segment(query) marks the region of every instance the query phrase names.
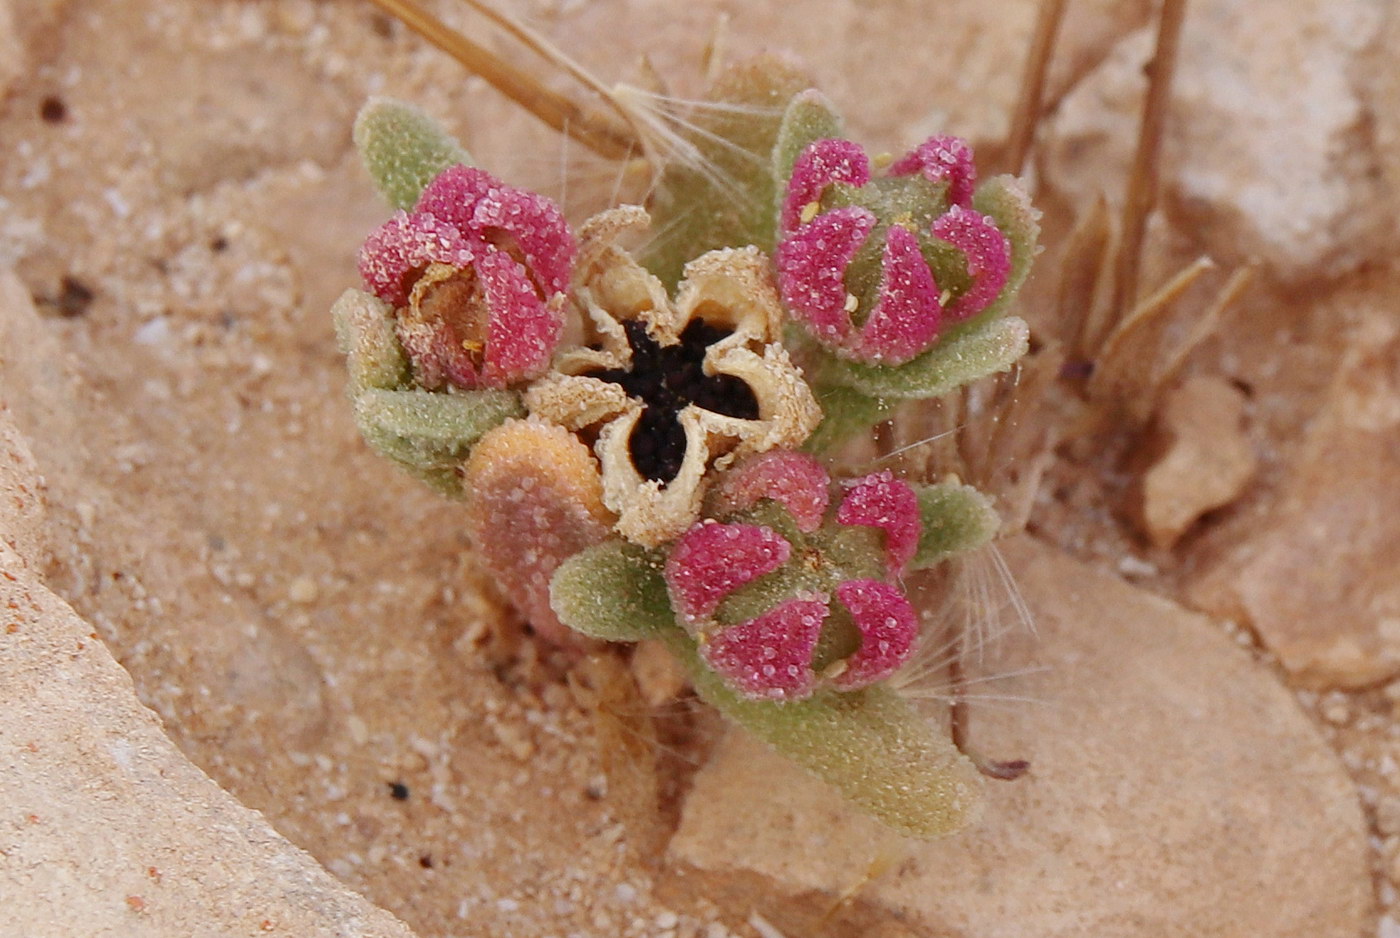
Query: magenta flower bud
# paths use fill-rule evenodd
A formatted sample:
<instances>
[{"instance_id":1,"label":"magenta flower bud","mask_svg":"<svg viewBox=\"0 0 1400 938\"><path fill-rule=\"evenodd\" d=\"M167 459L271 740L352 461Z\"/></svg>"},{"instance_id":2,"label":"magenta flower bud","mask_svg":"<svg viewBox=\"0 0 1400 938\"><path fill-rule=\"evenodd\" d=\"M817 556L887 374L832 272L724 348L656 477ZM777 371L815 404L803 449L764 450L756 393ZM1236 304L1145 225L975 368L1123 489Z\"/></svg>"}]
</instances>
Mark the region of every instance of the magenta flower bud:
<instances>
[{"instance_id":1,"label":"magenta flower bud","mask_svg":"<svg viewBox=\"0 0 1400 938\"><path fill-rule=\"evenodd\" d=\"M791 545L778 534L765 526L738 524L721 524L711 521L702 521L690 528L677 542L668 561L666 575L673 601L681 615L692 622L708 618L723 598L737 589L782 566L790 557Z\"/></svg>"},{"instance_id":2,"label":"magenta flower bud","mask_svg":"<svg viewBox=\"0 0 1400 938\"><path fill-rule=\"evenodd\" d=\"M918 628L917 614L901 590L892 584L877 580L849 580L836 587L837 598L850 613L862 638L860 648L845 661L845 670L834 676L833 683L840 689L851 690L860 688L890 676L906 661L913 650Z\"/></svg>"},{"instance_id":3,"label":"magenta flower bud","mask_svg":"<svg viewBox=\"0 0 1400 938\"><path fill-rule=\"evenodd\" d=\"M894 575L902 574L917 550L922 528L918 498L911 487L888 470L860 478L848 484L845 495L836 513L836 522L843 525L875 527L884 530L887 565Z\"/></svg>"},{"instance_id":4,"label":"magenta flower bud","mask_svg":"<svg viewBox=\"0 0 1400 938\"><path fill-rule=\"evenodd\" d=\"M697 634L701 657L738 692L753 699L799 700L825 687L847 692L887 678L912 655L918 634L918 618L896 581L915 553L922 530L918 500L912 488L886 471L850 482L837 509L830 513L830 476L812 457L789 451L775 451L741 464L721 486L714 504L729 521L708 520L696 524L673 545L664 574L673 603L687 627ZM767 517L773 526L748 521ZM834 629L830 642L823 641L827 629Z\"/></svg>"},{"instance_id":5,"label":"magenta flower bud","mask_svg":"<svg viewBox=\"0 0 1400 938\"><path fill-rule=\"evenodd\" d=\"M764 498L775 500L785 507L801 531L810 533L820 527L829 503L829 475L820 462L808 454L790 450L772 450L744 462L725 475L715 496L720 516L728 516L752 507Z\"/></svg>"},{"instance_id":6,"label":"magenta flower bud","mask_svg":"<svg viewBox=\"0 0 1400 938\"><path fill-rule=\"evenodd\" d=\"M780 222L782 234L788 234L810 218L804 219L802 214L820 207L820 200L827 186L838 182L858 188L864 186L870 179L869 159L862 148L854 142L840 139L827 139L814 142L799 155L784 199Z\"/></svg>"},{"instance_id":7,"label":"magenta flower bud","mask_svg":"<svg viewBox=\"0 0 1400 938\"><path fill-rule=\"evenodd\" d=\"M1008 240L985 215L955 204L948 212L934 221L932 227L933 237L952 245L965 255L968 274L973 278L973 285L948 307L947 312L953 320L967 319L984 309L996 298L1006 284L1011 268L1010 245Z\"/></svg>"},{"instance_id":8,"label":"magenta flower bud","mask_svg":"<svg viewBox=\"0 0 1400 938\"><path fill-rule=\"evenodd\" d=\"M360 253L360 272L368 289L395 308L396 334L413 364L415 380L424 387L501 388L540 375L547 368L563 329L563 306L575 252L575 241L556 206L544 197L506 185L482 170L459 165L444 170L426 188L413 212L397 214L368 237Z\"/></svg>"},{"instance_id":9,"label":"magenta flower bud","mask_svg":"<svg viewBox=\"0 0 1400 938\"><path fill-rule=\"evenodd\" d=\"M822 344L841 357L868 364L895 366L909 361L934 346L950 324L973 317L989 306L1006 286L1011 268L1010 242L990 218L971 208L976 177L970 146L957 138L942 136L931 138L891 166L888 180L871 183L868 158L853 142L831 139L814 141L797 159L783 202L775 261L781 295L790 313ZM933 217L925 229L914 220ZM870 250L872 238L880 250Z\"/></svg>"},{"instance_id":10,"label":"magenta flower bud","mask_svg":"<svg viewBox=\"0 0 1400 938\"><path fill-rule=\"evenodd\" d=\"M781 603L765 614L721 631L700 645L701 656L712 669L723 676L743 695L758 699L799 699L809 696L815 688L816 678L811 663L829 608L827 596L795 598Z\"/></svg>"},{"instance_id":11,"label":"magenta flower bud","mask_svg":"<svg viewBox=\"0 0 1400 938\"><path fill-rule=\"evenodd\" d=\"M911 359L931 345L939 333L943 318L943 309L937 284L920 251L917 235L897 224L887 231L878 299L852 349L856 357L875 362L900 363Z\"/></svg>"},{"instance_id":12,"label":"magenta flower bud","mask_svg":"<svg viewBox=\"0 0 1400 938\"><path fill-rule=\"evenodd\" d=\"M901 176L919 173L933 183L948 181L948 203L952 206L970 208L976 181L976 173L972 149L966 141L954 136L936 135L925 141L890 167L888 172L890 176Z\"/></svg>"},{"instance_id":13,"label":"magenta flower bud","mask_svg":"<svg viewBox=\"0 0 1400 938\"><path fill-rule=\"evenodd\" d=\"M865 208L851 207L835 210L817 217L780 242L775 258L781 295L785 305L823 344L836 348L850 347L853 327L844 276L855 255L877 224L876 216Z\"/></svg>"}]
</instances>

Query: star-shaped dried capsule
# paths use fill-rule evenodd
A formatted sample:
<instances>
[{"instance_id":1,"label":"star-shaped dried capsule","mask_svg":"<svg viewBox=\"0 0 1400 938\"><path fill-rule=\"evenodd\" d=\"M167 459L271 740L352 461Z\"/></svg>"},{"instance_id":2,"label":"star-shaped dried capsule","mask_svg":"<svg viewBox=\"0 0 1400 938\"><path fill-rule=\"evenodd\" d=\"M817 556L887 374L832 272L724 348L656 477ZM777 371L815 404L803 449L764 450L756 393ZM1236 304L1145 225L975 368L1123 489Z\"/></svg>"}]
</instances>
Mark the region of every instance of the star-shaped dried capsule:
<instances>
[{"instance_id":1,"label":"star-shaped dried capsule","mask_svg":"<svg viewBox=\"0 0 1400 938\"><path fill-rule=\"evenodd\" d=\"M654 546L676 537L696 519L710 473L741 457L779 447L800 445L822 416L809 387L781 343L782 312L764 256L755 248L717 250L690 261L673 302L659 280L635 262L614 240L625 230L648 223L644 210L626 206L597 216L583 227L574 294L586 312L590 333L583 346L560 353L551 373L526 389L525 401L532 414L580 433L592 441L601 467L605 503L618 517L617 532L637 543Z\"/></svg>"}]
</instances>

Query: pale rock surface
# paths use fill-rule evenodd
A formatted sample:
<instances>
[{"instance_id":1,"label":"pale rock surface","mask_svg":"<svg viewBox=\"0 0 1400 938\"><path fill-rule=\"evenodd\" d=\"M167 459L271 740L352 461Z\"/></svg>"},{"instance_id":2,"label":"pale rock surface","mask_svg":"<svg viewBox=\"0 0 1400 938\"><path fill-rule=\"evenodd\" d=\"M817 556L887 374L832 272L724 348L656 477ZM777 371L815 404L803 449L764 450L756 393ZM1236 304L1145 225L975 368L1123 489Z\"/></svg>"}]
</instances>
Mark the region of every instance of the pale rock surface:
<instances>
[{"instance_id":1,"label":"pale rock surface","mask_svg":"<svg viewBox=\"0 0 1400 938\"><path fill-rule=\"evenodd\" d=\"M77 405L76 389L62 349L51 333L43 327L29 291L14 271L0 267L0 400L7 418L15 423L14 433L25 453L35 449L47 472L66 473L74 469L83 456L83 446L74 415ZM34 439L33 434L40 429L44 431L42 439ZM21 461L35 458L22 456Z\"/></svg>"},{"instance_id":2,"label":"pale rock surface","mask_svg":"<svg viewBox=\"0 0 1400 938\"><path fill-rule=\"evenodd\" d=\"M1268 29L1257 21L1266 8L1246 0L1204 0L1190 4L1182 38L1163 162L1164 206L1200 235L1213 257L1231 264L1260 260L1286 282L1335 274L1383 251L1389 205L1374 169L1380 156L1367 131L1371 118L1353 74L1359 57L1377 40L1383 7L1372 0L1308 0L1267 6ZM1087 204L1109 179L1126 180L1136 141L1137 117L1146 83L1142 72L1153 51L1153 35L1145 28L1122 40L1102 65L1066 96L1049 129L1045 174L1053 186L1078 203Z\"/></svg>"},{"instance_id":3,"label":"pale rock surface","mask_svg":"<svg viewBox=\"0 0 1400 938\"><path fill-rule=\"evenodd\" d=\"M1165 395L1147 444L1157 455L1142 476L1139 524L1157 547L1170 548L1203 514L1235 501L1255 474L1257 459L1243 428L1246 397L1242 391L1221 377L1207 375L1191 377Z\"/></svg>"},{"instance_id":4,"label":"pale rock surface","mask_svg":"<svg viewBox=\"0 0 1400 938\"><path fill-rule=\"evenodd\" d=\"M1377 312L1358 326L1321 410L1308 429L1301 452L1267 521L1204 574L1192 588L1191 599L1212 613L1247 620L1286 669L1311 686L1360 688L1400 674L1400 488L1394 483L1400 471L1400 326L1391 312Z\"/></svg>"},{"instance_id":5,"label":"pale rock surface","mask_svg":"<svg viewBox=\"0 0 1400 938\"><path fill-rule=\"evenodd\" d=\"M1284 688L1209 621L1030 541L1008 544L1007 557L1039 625L1043 659L1053 672L1040 693L1047 705L997 713L980 708L975 723L979 746L997 756L1029 757L1032 772L1018 783L992 784L984 820L973 829L940 842L907 845L907 856L873 823L851 813L828 790L739 734L730 735L696 780L671 849L672 859L709 872L762 883L747 895L761 914L783 929L783 897L802 896L802 904L821 909L855 888L855 900L899 916L912 934L1110 938L1262 934L1276 938L1352 938L1369 925L1371 898L1366 872L1365 825L1354 790L1341 766Z\"/></svg>"},{"instance_id":6,"label":"pale rock surface","mask_svg":"<svg viewBox=\"0 0 1400 938\"><path fill-rule=\"evenodd\" d=\"M27 567L41 569L47 559L48 547L43 528L46 486L27 444L10 419L0 399L0 494L0 512L0 539L9 547L17 561Z\"/></svg>"},{"instance_id":7,"label":"pale rock surface","mask_svg":"<svg viewBox=\"0 0 1400 938\"><path fill-rule=\"evenodd\" d=\"M33 37L56 17L67 0L0 0L0 102L4 99L11 88L28 70L32 64L30 50Z\"/></svg>"},{"instance_id":8,"label":"pale rock surface","mask_svg":"<svg viewBox=\"0 0 1400 938\"><path fill-rule=\"evenodd\" d=\"M1392 209L1392 215L1400 209L1400 107L1395 106L1400 99L1400 68L1396 68L1396 54L1400 47L1400 10L1392 4L1387 7L1380 38L1372 47L1363 73L1364 77L1363 87L1375 122L1375 137Z\"/></svg>"},{"instance_id":9,"label":"pale rock surface","mask_svg":"<svg viewBox=\"0 0 1400 938\"><path fill-rule=\"evenodd\" d=\"M185 759L164 734L157 717L138 702L132 682L86 623L41 583L32 560L42 556L42 484L26 446L7 415L0 415L0 606L7 610L0 628L0 910L0 935L45 938L69 936L313 935L410 937L407 927L331 877L311 857L282 838L261 815L244 807Z\"/></svg>"},{"instance_id":10,"label":"pale rock surface","mask_svg":"<svg viewBox=\"0 0 1400 938\"><path fill-rule=\"evenodd\" d=\"M0 5L0 99L6 94L13 83L24 71L24 52L15 21L15 12L12 0L4 0Z\"/></svg>"},{"instance_id":11,"label":"pale rock surface","mask_svg":"<svg viewBox=\"0 0 1400 938\"><path fill-rule=\"evenodd\" d=\"M138 703L129 677L71 610L27 573L0 581L0 601L14 604L0 639L0 811L4 819L0 863L0 934L38 938L69 936L311 935L410 937L405 926L331 877L311 857L282 838L261 815L242 806L186 760L162 732L156 717ZM8 547L0 548L0 570L21 570L24 563Z\"/></svg>"}]
</instances>

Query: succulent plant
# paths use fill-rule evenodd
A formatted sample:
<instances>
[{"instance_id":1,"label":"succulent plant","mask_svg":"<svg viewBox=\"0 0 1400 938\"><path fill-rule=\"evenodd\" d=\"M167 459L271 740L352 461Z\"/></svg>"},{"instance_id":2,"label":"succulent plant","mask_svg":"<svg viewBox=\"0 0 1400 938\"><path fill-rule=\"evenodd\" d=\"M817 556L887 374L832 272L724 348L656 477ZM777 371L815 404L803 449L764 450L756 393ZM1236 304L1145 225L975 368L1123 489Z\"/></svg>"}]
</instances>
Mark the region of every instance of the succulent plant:
<instances>
[{"instance_id":1,"label":"succulent plant","mask_svg":"<svg viewBox=\"0 0 1400 938\"><path fill-rule=\"evenodd\" d=\"M863 149L843 137L831 105L789 63L760 59L721 79L695 148L712 163L667 166L648 207L623 205L586 220L576 238L554 204L471 166L464 150L417 110L380 98L357 121L355 139L379 188L400 211L369 237L360 255L365 291L348 290L334 309L359 426L369 443L438 489L467 499L465 519L480 554L545 640L660 641L674 651L699 696L896 830L925 838L957 829L976 811L978 771L889 681L920 649L922 616L904 588L905 577L988 542L1000 525L989 498L956 480L935 484L882 471L843 478L833 455L838 443L889 418L892 400L936 397L1013 364L1027 348L1026 324L1004 315L1035 251L1036 213L1010 176L977 184L971 148L955 137L932 137L876 176ZM634 256L619 239L649 226L668 233Z\"/></svg>"}]
</instances>

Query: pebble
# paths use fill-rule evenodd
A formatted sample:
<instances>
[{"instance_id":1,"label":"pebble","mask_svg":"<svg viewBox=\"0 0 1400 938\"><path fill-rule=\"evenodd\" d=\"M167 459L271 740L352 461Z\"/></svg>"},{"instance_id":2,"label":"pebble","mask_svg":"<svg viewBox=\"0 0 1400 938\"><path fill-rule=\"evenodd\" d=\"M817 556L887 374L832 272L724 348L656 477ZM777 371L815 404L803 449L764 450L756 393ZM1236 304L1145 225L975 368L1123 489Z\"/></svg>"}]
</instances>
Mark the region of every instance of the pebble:
<instances>
[{"instance_id":1,"label":"pebble","mask_svg":"<svg viewBox=\"0 0 1400 938\"><path fill-rule=\"evenodd\" d=\"M307 605L314 603L319 596L319 588L315 580L309 577L303 576L293 580L288 589L288 595L291 601L298 604Z\"/></svg>"},{"instance_id":2,"label":"pebble","mask_svg":"<svg viewBox=\"0 0 1400 938\"><path fill-rule=\"evenodd\" d=\"M1358 324L1350 332L1347 349L1315 418L1311 421L1287 475L1269 507L1232 531L1232 545L1188 587L1192 602L1218 616L1248 622L1286 669L1308 687L1358 689L1400 677L1400 560L1400 488L1393 482L1400 471L1400 359L1400 326L1390 308L1357 309Z\"/></svg>"},{"instance_id":3,"label":"pebble","mask_svg":"<svg viewBox=\"0 0 1400 938\"><path fill-rule=\"evenodd\" d=\"M1254 476L1258 464L1253 448L1244 431L1245 394L1223 377L1193 376L1166 393L1144 445L1158 455L1140 479L1137 518L1139 525L1158 548L1171 548L1203 514L1236 501Z\"/></svg>"}]
</instances>

